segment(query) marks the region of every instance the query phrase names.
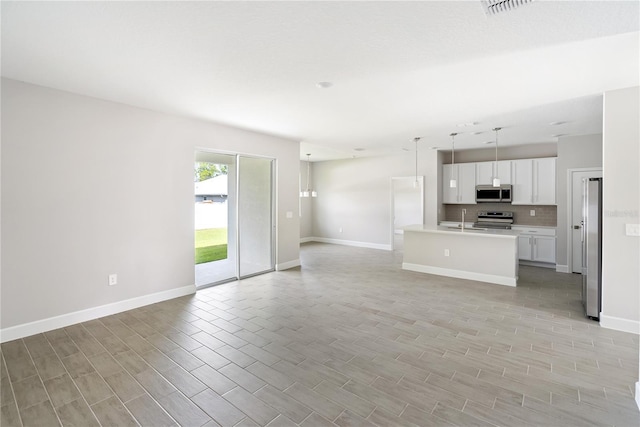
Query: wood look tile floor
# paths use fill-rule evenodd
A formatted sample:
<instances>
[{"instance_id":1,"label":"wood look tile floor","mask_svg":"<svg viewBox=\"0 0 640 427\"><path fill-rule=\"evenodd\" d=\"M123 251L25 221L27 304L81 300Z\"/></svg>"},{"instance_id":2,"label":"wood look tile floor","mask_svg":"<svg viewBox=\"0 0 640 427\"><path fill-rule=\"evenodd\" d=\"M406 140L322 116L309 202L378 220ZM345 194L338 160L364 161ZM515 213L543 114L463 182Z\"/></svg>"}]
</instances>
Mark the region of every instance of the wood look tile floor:
<instances>
[{"instance_id":1,"label":"wood look tile floor","mask_svg":"<svg viewBox=\"0 0 640 427\"><path fill-rule=\"evenodd\" d=\"M296 426L640 426L640 416L631 390L638 378L638 336L606 329L583 317L580 302L580 276L558 273L545 269L522 266L519 287L513 288L401 271L399 253L322 244L306 244L300 249L304 268L272 273L203 290L191 295L6 343L1 345L1 427L73 425L78 426Z\"/></svg>"}]
</instances>

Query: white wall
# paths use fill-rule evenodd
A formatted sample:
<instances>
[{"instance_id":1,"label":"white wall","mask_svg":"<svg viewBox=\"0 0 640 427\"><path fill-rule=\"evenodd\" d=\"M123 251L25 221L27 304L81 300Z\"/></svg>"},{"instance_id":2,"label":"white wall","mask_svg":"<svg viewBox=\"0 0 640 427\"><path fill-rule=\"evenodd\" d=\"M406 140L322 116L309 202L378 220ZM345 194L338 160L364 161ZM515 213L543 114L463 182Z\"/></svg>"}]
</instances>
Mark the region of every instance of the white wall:
<instances>
[{"instance_id":1,"label":"white wall","mask_svg":"<svg viewBox=\"0 0 640 427\"><path fill-rule=\"evenodd\" d=\"M568 136L559 138L557 151L556 174L557 223L556 263L560 266L568 266L568 249L567 245L568 231L567 215L568 211L567 196L567 170L571 169L595 167L602 167L602 134L597 134L593 135Z\"/></svg>"},{"instance_id":2,"label":"white wall","mask_svg":"<svg viewBox=\"0 0 640 427\"><path fill-rule=\"evenodd\" d=\"M601 324L606 327L639 331L640 294L639 296L640 274L638 263L640 256L640 238L625 235L625 224L640 224L640 174L639 170L640 148L640 87L633 87L604 93L603 157L603 246L602 305Z\"/></svg>"},{"instance_id":3,"label":"white wall","mask_svg":"<svg viewBox=\"0 0 640 427\"><path fill-rule=\"evenodd\" d=\"M197 147L273 157L277 159L277 265L292 265L298 263L300 226L298 207L299 143L201 121L178 117L4 79L2 83L2 311L0 320L3 329L144 296L194 285L194 229L193 176L194 151ZM107 287L107 275L118 273L119 285ZM294 212L293 218L286 219L286 211Z\"/></svg>"},{"instance_id":4,"label":"white wall","mask_svg":"<svg viewBox=\"0 0 640 427\"><path fill-rule=\"evenodd\" d=\"M318 197L313 200L312 230L314 237L367 243L374 247L386 247L391 245L391 203L391 177L410 176L415 175L415 154L411 152L402 152L397 155L376 157L367 157L332 161L314 162L312 179L318 191ZM437 152L433 150L421 150L419 156L419 175L425 176L425 223L437 225L438 209L438 197L437 186L439 170Z\"/></svg>"}]
</instances>

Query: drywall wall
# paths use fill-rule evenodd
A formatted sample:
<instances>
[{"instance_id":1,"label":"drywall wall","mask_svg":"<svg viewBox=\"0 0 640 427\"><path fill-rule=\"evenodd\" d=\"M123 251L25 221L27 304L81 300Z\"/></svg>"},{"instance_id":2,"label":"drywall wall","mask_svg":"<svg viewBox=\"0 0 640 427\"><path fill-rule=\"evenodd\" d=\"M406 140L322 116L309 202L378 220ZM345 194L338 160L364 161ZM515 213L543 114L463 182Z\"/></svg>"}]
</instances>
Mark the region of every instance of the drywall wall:
<instances>
[{"instance_id":1,"label":"drywall wall","mask_svg":"<svg viewBox=\"0 0 640 427\"><path fill-rule=\"evenodd\" d=\"M200 148L270 157L277 159L277 265L293 265L298 262L300 229L298 205L299 146L296 142L201 121L178 117L14 81L2 79L2 302L1 325L3 329L188 286L194 285L194 229L193 166L195 149ZM107 286L107 275L117 272L119 283L115 286ZM293 212L292 218L286 218L286 211Z\"/></svg>"},{"instance_id":2,"label":"drywall wall","mask_svg":"<svg viewBox=\"0 0 640 427\"><path fill-rule=\"evenodd\" d=\"M570 169L593 168L602 168L602 134L570 136L559 138L558 145L558 154L556 164L556 184L557 218L556 265L566 267L568 263L568 202L567 198L568 194L567 171Z\"/></svg>"},{"instance_id":3,"label":"drywall wall","mask_svg":"<svg viewBox=\"0 0 640 427\"><path fill-rule=\"evenodd\" d=\"M373 247L385 247L390 245L391 228L391 177L415 176L415 153L401 151L398 155L374 157L366 157L341 160L314 162L313 167L312 179L318 191L318 197L313 200L313 236L324 239L366 243ZM434 150L419 151L418 174L425 177L425 223L436 225L438 216L438 153Z\"/></svg>"},{"instance_id":4,"label":"drywall wall","mask_svg":"<svg viewBox=\"0 0 640 427\"><path fill-rule=\"evenodd\" d=\"M640 296L639 292L640 274L638 263L640 256L640 237L626 235L625 224L640 224L640 171L639 167L640 151L640 86L613 91L606 92L604 96L603 147L603 236L602 307L600 323L606 327L639 331Z\"/></svg>"}]
</instances>

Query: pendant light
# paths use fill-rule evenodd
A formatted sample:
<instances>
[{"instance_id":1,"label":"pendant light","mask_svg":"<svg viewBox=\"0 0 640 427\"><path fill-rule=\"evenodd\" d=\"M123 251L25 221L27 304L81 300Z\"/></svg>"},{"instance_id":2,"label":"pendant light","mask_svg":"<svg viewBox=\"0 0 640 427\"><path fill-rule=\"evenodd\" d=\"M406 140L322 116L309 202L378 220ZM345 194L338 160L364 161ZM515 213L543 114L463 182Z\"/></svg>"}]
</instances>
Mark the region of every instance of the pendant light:
<instances>
[{"instance_id":1,"label":"pendant light","mask_svg":"<svg viewBox=\"0 0 640 427\"><path fill-rule=\"evenodd\" d=\"M495 132L495 167L494 171L495 174L493 180L493 187L500 187L501 185L500 178L499 180L498 173L498 131L502 129L499 127L497 127L493 129Z\"/></svg>"},{"instance_id":2,"label":"pendant light","mask_svg":"<svg viewBox=\"0 0 640 427\"><path fill-rule=\"evenodd\" d=\"M310 178L310 153L306 154L307 158L307 182L306 189L300 192L300 197L306 198L311 196L312 197L317 197L317 192L314 190L310 189L310 184L309 186Z\"/></svg>"},{"instance_id":3,"label":"pendant light","mask_svg":"<svg viewBox=\"0 0 640 427\"><path fill-rule=\"evenodd\" d=\"M414 189L419 187L418 174L418 143L421 138L422 137L416 137L414 138L415 148L415 180L413 184Z\"/></svg>"},{"instance_id":4,"label":"pendant light","mask_svg":"<svg viewBox=\"0 0 640 427\"><path fill-rule=\"evenodd\" d=\"M458 133L452 133L450 134L452 141L452 155L451 153L452 159L452 167L454 166L455 162L454 143L454 139L457 134ZM453 176L451 180L450 178L450 188L456 188L457 186L457 181Z\"/></svg>"}]
</instances>

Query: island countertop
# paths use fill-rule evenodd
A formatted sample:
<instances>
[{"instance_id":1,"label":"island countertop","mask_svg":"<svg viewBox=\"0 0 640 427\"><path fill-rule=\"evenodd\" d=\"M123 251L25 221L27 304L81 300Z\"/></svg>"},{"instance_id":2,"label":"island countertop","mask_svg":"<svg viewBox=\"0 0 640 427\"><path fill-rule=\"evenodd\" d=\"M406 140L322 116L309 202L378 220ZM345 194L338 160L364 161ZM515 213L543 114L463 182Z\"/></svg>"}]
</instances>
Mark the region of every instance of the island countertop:
<instances>
[{"instance_id":1,"label":"island countertop","mask_svg":"<svg viewBox=\"0 0 640 427\"><path fill-rule=\"evenodd\" d=\"M419 225L411 225L403 227L404 231L432 233L446 233L463 234L476 235L480 234L488 237L509 238L516 238L521 233L519 230L505 229L496 229L469 227L464 228L459 227L437 226Z\"/></svg>"},{"instance_id":2,"label":"island countertop","mask_svg":"<svg viewBox=\"0 0 640 427\"><path fill-rule=\"evenodd\" d=\"M443 226L412 225L404 228L404 251L402 268L406 270L499 284L509 286L516 286L518 278L518 236L520 232L516 230L463 228L454 228Z\"/></svg>"}]
</instances>

